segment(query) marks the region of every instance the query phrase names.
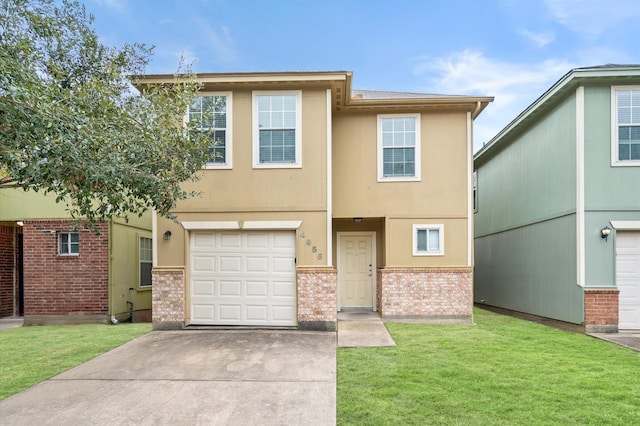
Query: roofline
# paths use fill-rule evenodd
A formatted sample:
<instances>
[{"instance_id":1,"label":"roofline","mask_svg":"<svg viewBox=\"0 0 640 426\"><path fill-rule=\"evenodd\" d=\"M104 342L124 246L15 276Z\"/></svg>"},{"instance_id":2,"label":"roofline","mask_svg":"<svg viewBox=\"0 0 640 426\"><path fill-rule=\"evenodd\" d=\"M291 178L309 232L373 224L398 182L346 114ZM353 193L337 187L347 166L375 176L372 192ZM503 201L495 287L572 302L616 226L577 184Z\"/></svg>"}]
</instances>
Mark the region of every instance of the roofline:
<instances>
[{"instance_id":1,"label":"roofline","mask_svg":"<svg viewBox=\"0 0 640 426\"><path fill-rule=\"evenodd\" d=\"M395 108L425 106L461 107L472 110L474 120L494 98L490 97L455 95L448 95L431 98L400 97L379 99L353 98L352 81L353 72L349 71L283 71L281 72L243 72L221 73L195 73L196 78L203 83L231 84L238 83L269 83L306 82L312 84L332 82L343 87L344 93L337 98L340 108L345 110L354 109L391 107ZM132 76L133 84L137 89L152 84L172 83L179 79L180 75L168 74L149 74Z\"/></svg>"},{"instance_id":2,"label":"roofline","mask_svg":"<svg viewBox=\"0 0 640 426\"><path fill-rule=\"evenodd\" d=\"M499 132L474 155L474 161L479 158L496 145L507 135L519 127L534 113L543 105L555 96L559 91L593 78L612 78L619 77L640 76L640 65L620 65L622 66L600 67L585 67L572 69L563 76Z\"/></svg>"}]
</instances>

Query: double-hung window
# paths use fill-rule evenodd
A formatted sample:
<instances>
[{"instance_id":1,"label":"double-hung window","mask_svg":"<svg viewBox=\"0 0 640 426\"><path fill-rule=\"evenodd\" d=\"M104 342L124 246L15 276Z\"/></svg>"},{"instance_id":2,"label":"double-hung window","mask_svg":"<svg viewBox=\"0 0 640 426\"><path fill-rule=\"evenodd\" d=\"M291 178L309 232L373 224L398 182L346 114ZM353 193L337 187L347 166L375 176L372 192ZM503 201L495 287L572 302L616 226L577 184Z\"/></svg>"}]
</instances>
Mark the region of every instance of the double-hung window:
<instances>
[{"instance_id":1,"label":"double-hung window","mask_svg":"<svg viewBox=\"0 0 640 426\"><path fill-rule=\"evenodd\" d=\"M152 239L145 237L139 237L139 287L150 287L152 284Z\"/></svg>"},{"instance_id":2,"label":"double-hung window","mask_svg":"<svg viewBox=\"0 0 640 426\"><path fill-rule=\"evenodd\" d=\"M409 114L395 115L378 115L378 181L419 181L421 176L420 151L421 142L420 131L420 114Z\"/></svg>"},{"instance_id":3,"label":"double-hung window","mask_svg":"<svg viewBox=\"0 0 640 426\"><path fill-rule=\"evenodd\" d=\"M68 256L79 255L79 233L75 232L59 232L58 235L58 254Z\"/></svg>"},{"instance_id":4,"label":"double-hung window","mask_svg":"<svg viewBox=\"0 0 640 426\"><path fill-rule=\"evenodd\" d=\"M612 89L612 164L620 166L640 166L640 86L619 86Z\"/></svg>"},{"instance_id":5,"label":"double-hung window","mask_svg":"<svg viewBox=\"0 0 640 426\"><path fill-rule=\"evenodd\" d=\"M273 92L255 91L253 95L254 128L253 137L253 163L255 168L301 168L301 91Z\"/></svg>"},{"instance_id":6,"label":"double-hung window","mask_svg":"<svg viewBox=\"0 0 640 426\"><path fill-rule=\"evenodd\" d=\"M444 255L444 224L418 224L413 226L413 256L440 256Z\"/></svg>"},{"instance_id":7,"label":"double-hung window","mask_svg":"<svg viewBox=\"0 0 640 426\"><path fill-rule=\"evenodd\" d=\"M209 148L209 158L204 168L232 168L232 160L231 117L232 103L231 93L224 93L205 93L195 98L189 108L187 118L192 125L193 130L206 133L211 140Z\"/></svg>"}]
</instances>

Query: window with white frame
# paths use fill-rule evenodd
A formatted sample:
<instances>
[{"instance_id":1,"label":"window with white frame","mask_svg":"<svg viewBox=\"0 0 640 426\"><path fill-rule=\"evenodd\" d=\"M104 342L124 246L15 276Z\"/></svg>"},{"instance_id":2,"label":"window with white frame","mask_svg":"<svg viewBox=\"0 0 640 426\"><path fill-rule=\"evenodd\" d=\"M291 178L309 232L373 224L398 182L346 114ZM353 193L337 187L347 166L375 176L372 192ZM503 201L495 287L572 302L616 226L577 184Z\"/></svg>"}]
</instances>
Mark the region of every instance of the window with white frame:
<instances>
[{"instance_id":1,"label":"window with white frame","mask_svg":"<svg viewBox=\"0 0 640 426\"><path fill-rule=\"evenodd\" d=\"M420 160L420 114L411 114L397 115L378 115L378 181L415 181L420 180L421 165Z\"/></svg>"},{"instance_id":2,"label":"window with white frame","mask_svg":"<svg viewBox=\"0 0 640 426\"><path fill-rule=\"evenodd\" d=\"M477 212L478 208L478 201L477 176L477 170L474 170L473 175L473 208L474 212Z\"/></svg>"},{"instance_id":3,"label":"window with white frame","mask_svg":"<svg viewBox=\"0 0 640 426\"><path fill-rule=\"evenodd\" d=\"M139 287L150 287L152 284L152 239L144 237L139 237Z\"/></svg>"},{"instance_id":4,"label":"window with white frame","mask_svg":"<svg viewBox=\"0 0 640 426\"><path fill-rule=\"evenodd\" d=\"M269 92L255 91L253 95L254 125L253 144L254 168L286 168L301 167L301 91L283 92Z\"/></svg>"},{"instance_id":5,"label":"window with white frame","mask_svg":"<svg viewBox=\"0 0 640 426\"><path fill-rule=\"evenodd\" d=\"M640 86L634 87L612 87L612 164L617 165L640 165Z\"/></svg>"},{"instance_id":6,"label":"window with white frame","mask_svg":"<svg viewBox=\"0 0 640 426\"><path fill-rule=\"evenodd\" d=\"M209 159L204 168L231 168L231 148L232 144L231 135L231 93L211 93L195 97L188 111L187 121L193 122L196 130L207 134L211 139L211 143L209 147Z\"/></svg>"},{"instance_id":7,"label":"window with white frame","mask_svg":"<svg viewBox=\"0 0 640 426\"><path fill-rule=\"evenodd\" d=\"M79 233L75 232L59 232L58 235L58 255L79 255Z\"/></svg>"},{"instance_id":8,"label":"window with white frame","mask_svg":"<svg viewBox=\"0 0 640 426\"><path fill-rule=\"evenodd\" d=\"M444 224L418 224L413 226L413 256L440 256L444 255Z\"/></svg>"}]
</instances>

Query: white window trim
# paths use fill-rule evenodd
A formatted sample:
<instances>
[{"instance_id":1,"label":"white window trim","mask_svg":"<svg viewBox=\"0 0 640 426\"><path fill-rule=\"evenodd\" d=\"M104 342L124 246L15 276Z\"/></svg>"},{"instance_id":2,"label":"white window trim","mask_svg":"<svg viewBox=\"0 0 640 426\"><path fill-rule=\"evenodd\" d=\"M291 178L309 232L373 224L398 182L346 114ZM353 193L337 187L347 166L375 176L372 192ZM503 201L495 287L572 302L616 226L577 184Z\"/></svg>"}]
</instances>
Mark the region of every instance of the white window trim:
<instances>
[{"instance_id":1,"label":"white window trim","mask_svg":"<svg viewBox=\"0 0 640 426\"><path fill-rule=\"evenodd\" d=\"M289 91L252 91L252 125L253 169L277 169L302 168L302 90L291 90ZM296 114L295 149L295 163L260 163L259 150L258 106L257 97L264 95L296 95Z\"/></svg>"},{"instance_id":2,"label":"white window trim","mask_svg":"<svg viewBox=\"0 0 640 426\"><path fill-rule=\"evenodd\" d=\"M149 236L138 235L138 287L141 289L150 289L154 286L152 284L148 285L142 285L141 280L141 266L142 262L151 264L153 269L153 248L154 250L153 238ZM143 238L151 240L152 259L148 261L147 260L143 261L141 258L141 241ZM153 284L153 279L152 282Z\"/></svg>"},{"instance_id":3,"label":"white window trim","mask_svg":"<svg viewBox=\"0 0 640 426\"><path fill-rule=\"evenodd\" d=\"M396 182L421 181L421 128L420 124L421 120L421 114L417 113L411 113L407 114L378 114L377 119L377 182ZM414 148L415 150L415 176L402 176L386 177L384 176L382 136L382 129L381 120L385 118L401 118L404 117L413 117L416 121L416 144Z\"/></svg>"},{"instance_id":4,"label":"white window trim","mask_svg":"<svg viewBox=\"0 0 640 426\"><path fill-rule=\"evenodd\" d=\"M79 256L80 254L80 249L79 251L80 245L80 234L77 232L69 231L66 231L62 232L58 232L57 237L57 246L58 255L61 256ZM73 234L78 234L78 253L73 253L69 252L63 253L61 249L62 249L62 245L61 236L64 234L69 235L69 247L71 247L70 240L70 235Z\"/></svg>"},{"instance_id":5,"label":"white window trim","mask_svg":"<svg viewBox=\"0 0 640 426\"><path fill-rule=\"evenodd\" d=\"M213 96L226 96L226 115L225 144L225 163L213 163L207 162L203 167L203 169L233 169L233 139L232 135L233 113L233 107L232 92L199 92L196 96L200 97ZM189 120L188 110L184 117L184 123L187 124Z\"/></svg>"},{"instance_id":6,"label":"white window trim","mask_svg":"<svg viewBox=\"0 0 640 426\"><path fill-rule=\"evenodd\" d=\"M618 160L618 131L617 102L617 92L623 90L640 90L640 86L634 85L636 86L612 86L611 89L611 166L616 167L636 167L640 166L640 160L626 160L622 161Z\"/></svg>"},{"instance_id":7,"label":"white window trim","mask_svg":"<svg viewBox=\"0 0 640 426\"><path fill-rule=\"evenodd\" d=\"M412 227L412 250L413 256L444 256L445 249L444 246L444 224L414 224ZM417 247L418 242L417 235L418 230L439 230L439 251L427 252L429 251L419 251Z\"/></svg>"},{"instance_id":8,"label":"white window trim","mask_svg":"<svg viewBox=\"0 0 640 426\"><path fill-rule=\"evenodd\" d=\"M478 176L477 169L472 171L472 177L472 208L474 213L478 213Z\"/></svg>"}]
</instances>

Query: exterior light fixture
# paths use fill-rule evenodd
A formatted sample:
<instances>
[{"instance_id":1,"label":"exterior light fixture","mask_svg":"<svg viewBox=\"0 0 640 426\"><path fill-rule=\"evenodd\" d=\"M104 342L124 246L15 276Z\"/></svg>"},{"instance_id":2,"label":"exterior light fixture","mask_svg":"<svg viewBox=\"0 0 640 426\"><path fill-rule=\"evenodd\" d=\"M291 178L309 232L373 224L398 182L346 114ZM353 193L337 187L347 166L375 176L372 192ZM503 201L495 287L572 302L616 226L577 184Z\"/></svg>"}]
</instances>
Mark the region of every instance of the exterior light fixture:
<instances>
[{"instance_id":1,"label":"exterior light fixture","mask_svg":"<svg viewBox=\"0 0 640 426\"><path fill-rule=\"evenodd\" d=\"M600 230L601 236L601 238L605 239L606 242L607 240L607 239L611 232L611 228L607 225L605 227Z\"/></svg>"},{"instance_id":2,"label":"exterior light fixture","mask_svg":"<svg viewBox=\"0 0 640 426\"><path fill-rule=\"evenodd\" d=\"M362 223L363 219L362 217L354 217L353 219L354 223L358 224L361 223Z\"/></svg>"},{"instance_id":3,"label":"exterior light fixture","mask_svg":"<svg viewBox=\"0 0 640 426\"><path fill-rule=\"evenodd\" d=\"M170 230L167 230L163 235L163 240L170 240L172 234Z\"/></svg>"}]
</instances>

